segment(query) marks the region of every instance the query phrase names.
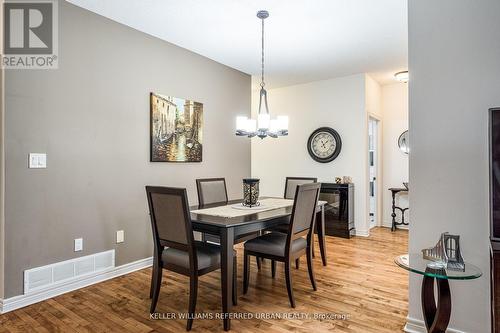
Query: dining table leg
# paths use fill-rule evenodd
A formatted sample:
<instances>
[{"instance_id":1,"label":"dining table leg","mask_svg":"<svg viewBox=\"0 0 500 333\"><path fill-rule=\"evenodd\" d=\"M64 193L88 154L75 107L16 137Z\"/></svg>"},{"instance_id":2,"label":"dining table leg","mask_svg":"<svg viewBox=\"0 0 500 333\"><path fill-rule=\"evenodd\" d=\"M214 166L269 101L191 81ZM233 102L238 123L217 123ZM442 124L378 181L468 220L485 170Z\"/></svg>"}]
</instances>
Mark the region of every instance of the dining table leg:
<instances>
[{"instance_id":1,"label":"dining table leg","mask_svg":"<svg viewBox=\"0 0 500 333\"><path fill-rule=\"evenodd\" d=\"M317 223L318 240L319 244L320 250L323 266L327 266L326 250L325 237L325 209L323 204L321 207L320 215L321 217L319 223Z\"/></svg>"},{"instance_id":2,"label":"dining table leg","mask_svg":"<svg viewBox=\"0 0 500 333\"><path fill-rule=\"evenodd\" d=\"M221 243L221 279L222 301L222 310L224 331L230 331L230 316L232 304L233 260L234 232L234 228L223 228L222 230L220 239Z\"/></svg>"}]
</instances>

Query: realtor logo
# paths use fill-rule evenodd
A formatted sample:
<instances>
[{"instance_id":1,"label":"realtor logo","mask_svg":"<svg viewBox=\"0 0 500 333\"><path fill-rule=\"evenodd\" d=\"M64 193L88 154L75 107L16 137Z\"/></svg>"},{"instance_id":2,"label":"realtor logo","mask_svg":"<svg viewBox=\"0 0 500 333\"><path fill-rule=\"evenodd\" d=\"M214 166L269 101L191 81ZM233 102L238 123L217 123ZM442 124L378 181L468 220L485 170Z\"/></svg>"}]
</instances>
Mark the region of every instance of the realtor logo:
<instances>
[{"instance_id":1,"label":"realtor logo","mask_svg":"<svg viewBox=\"0 0 500 333\"><path fill-rule=\"evenodd\" d=\"M8 0L4 2L3 15L3 28L4 34L3 38L2 67L13 69L53 69L57 68L57 48L58 44L57 23L57 0L21 1L17 0Z\"/></svg>"}]
</instances>

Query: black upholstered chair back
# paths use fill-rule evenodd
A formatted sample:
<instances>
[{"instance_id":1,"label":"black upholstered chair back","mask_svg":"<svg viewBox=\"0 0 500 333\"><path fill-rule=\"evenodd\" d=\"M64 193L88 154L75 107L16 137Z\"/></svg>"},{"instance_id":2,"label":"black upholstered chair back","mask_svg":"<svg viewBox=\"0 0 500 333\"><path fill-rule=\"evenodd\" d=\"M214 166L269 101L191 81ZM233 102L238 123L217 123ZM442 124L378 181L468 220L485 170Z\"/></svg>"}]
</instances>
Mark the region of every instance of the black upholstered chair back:
<instances>
[{"instance_id":1,"label":"black upholstered chair back","mask_svg":"<svg viewBox=\"0 0 500 333\"><path fill-rule=\"evenodd\" d=\"M205 179L198 179L196 180L198 196L199 204L200 207L210 204L219 203L227 203L228 199L225 178L207 178Z\"/></svg>"},{"instance_id":2,"label":"black upholstered chair back","mask_svg":"<svg viewBox=\"0 0 500 333\"><path fill-rule=\"evenodd\" d=\"M153 235L155 246L155 255L161 255L162 251L165 246L189 252L191 260L196 268L196 259L194 247L194 237L191 223L186 189L182 188L160 187L146 186L146 190L151 220Z\"/></svg>"},{"instance_id":3,"label":"black upholstered chair back","mask_svg":"<svg viewBox=\"0 0 500 333\"><path fill-rule=\"evenodd\" d=\"M290 224L289 236L292 240L305 234L310 232L313 226L318 198L320 190L320 183L309 183L307 184L297 185Z\"/></svg>"},{"instance_id":4,"label":"black upholstered chair back","mask_svg":"<svg viewBox=\"0 0 500 333\"><path fill-rule=\"evenodd\" d=\"M297 186L300 185L308 183L313 183L317 182L317 178L305 177L286 177L285 185L284 198L287 199L291 199L293 200L295 195Z\"/></svg>"}]
</instances>

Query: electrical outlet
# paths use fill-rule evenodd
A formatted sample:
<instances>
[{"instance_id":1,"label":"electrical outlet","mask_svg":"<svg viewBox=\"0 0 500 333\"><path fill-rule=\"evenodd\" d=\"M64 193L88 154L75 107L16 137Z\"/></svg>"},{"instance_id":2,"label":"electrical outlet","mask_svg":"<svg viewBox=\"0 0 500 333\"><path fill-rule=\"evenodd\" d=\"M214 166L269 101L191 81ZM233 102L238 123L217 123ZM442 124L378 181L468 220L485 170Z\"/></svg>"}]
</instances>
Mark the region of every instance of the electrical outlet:
<instances>
[{"instance_id":1,"label":"electrical outlet","mask_svg":"<svg viewBox=\"0 0 500 333\"><path fill-rule=\"evenodd\" d=\"M31 168L46 168L47 166L47 157L45 153L30 153L29 156L29 163L28 167Z\"/></svg>"},{"instance_id":2,"label":"electrical outlet","mask_svg":"<svg viewBox=\"0 0 500 333\"><path fill-rule=\"evenodd\" d=\"M116 243L123 243L124 241L124 230L120 230L116 232Z\"/></svg>"},{"instance_id":3,"label":"electrical outlet","mask_svg":"<svg viewBox=\"0 0 500 333\"><path fill-rule=\"evenodd\" d=\"M74 250L75 252L82 251L83 249L83 238L78 238L74 240Z\"/></svg>"}]
</instances>

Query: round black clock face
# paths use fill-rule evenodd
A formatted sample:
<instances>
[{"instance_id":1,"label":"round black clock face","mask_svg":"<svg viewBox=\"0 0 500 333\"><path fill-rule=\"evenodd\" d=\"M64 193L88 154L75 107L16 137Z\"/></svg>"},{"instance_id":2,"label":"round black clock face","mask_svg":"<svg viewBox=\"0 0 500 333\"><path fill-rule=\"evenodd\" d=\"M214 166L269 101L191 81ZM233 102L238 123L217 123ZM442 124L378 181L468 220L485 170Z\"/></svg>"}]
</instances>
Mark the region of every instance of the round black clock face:
<instances>
[{"instance_id":1,"label":"round black clock face","mask_svg":"<svg viewBox=\"0 0 500 333\"><path fill-rule=\"evenodd\" d=\"M333 161L339 154L341 150L341 145L342 145L340 136L334 129L327 127L321 127L314 131L309 137L307 145L308 151L311 157L318 162L325 163Z\"/></svg>"}]
</instances>

